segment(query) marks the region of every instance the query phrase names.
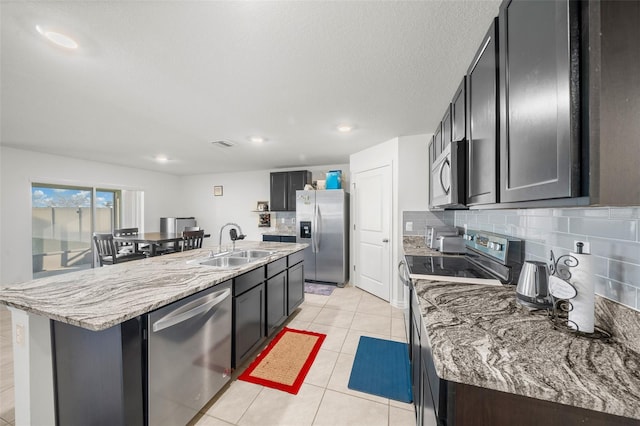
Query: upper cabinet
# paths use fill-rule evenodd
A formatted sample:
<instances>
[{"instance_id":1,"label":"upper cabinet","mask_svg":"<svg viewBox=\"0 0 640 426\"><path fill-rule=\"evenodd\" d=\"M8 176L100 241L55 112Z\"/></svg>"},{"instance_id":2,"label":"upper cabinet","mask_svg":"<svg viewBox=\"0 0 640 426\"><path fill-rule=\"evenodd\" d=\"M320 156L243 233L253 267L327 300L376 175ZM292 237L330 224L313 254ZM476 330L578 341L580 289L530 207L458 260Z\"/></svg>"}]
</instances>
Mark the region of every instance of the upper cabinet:
<instances>
[{"instance_id":1,"label":"upper cabinet","mask_svg":"<svg viewBox=\"0 0 640 426\"><path fill-rule=\"evenodd\" d=\"M513 0L503 2L500 9L499 22L500 92L500 203L580 196L580 165L579 62L570 58L579 58L579 35L577 3L572 1L526 1Z\"/></svg>"},{"instance_id":2,"label":"upper cabinet","mask_svg":"<svg viewBox=\"0 0 640 426\"><path fill-rule=\"evenodd\" d=\"M452 127L452 141L461 141L466 139L466 76L465 76L459 86L455 93L450 107Z\"/></svg>"},{"instance_id":3,"label":"upper cabinet","mask_svg":"<svg viewBox=\"0 0 640 426\"><path fill-rule=\"evenodd\" d=\"M433 138L432 139L433 143L433 147L434 159L438 157L442 152L443 148L442 143L442 123L438 123L437 127L434 132Z\"/></svg>"},{"instance_id":4,"label":"upper cabinet","mask_svg":"<svg viewBox=\"0 0 640 426\"><path fill-rule=\"evenodd\" d=\"M466 116L468 137L467 172L467 205L497 203L497 178L498 164L497 159L498 143L498 64L497 19L496 17L483 40L467 72L467 112Z\"/></svg>"},{"instance_id":5,"label":"upper cabinet","mask_svg":"<svg viewBox=\"0 0 640 426\"><path fill-rule=\"evenodd\" d=\"M274 211L296 211L296 190L303 190L305 185L312 183L312 175L310 171L304 170L299 171L279 172L270 173L270 208Z\"/></svg>"},{"instance_id":6,"label":"upper cabinet","mask_svg":"<svg viewBox=\"0 0 640 426\"><path fill-rule=\"evenodd\" d=\"M449 105L446 110L443 118L441 124L442 151L445 151L447 147L451 143L452 139L452 130L451 109L451 105Z\"/></svg>"}]
</instances>

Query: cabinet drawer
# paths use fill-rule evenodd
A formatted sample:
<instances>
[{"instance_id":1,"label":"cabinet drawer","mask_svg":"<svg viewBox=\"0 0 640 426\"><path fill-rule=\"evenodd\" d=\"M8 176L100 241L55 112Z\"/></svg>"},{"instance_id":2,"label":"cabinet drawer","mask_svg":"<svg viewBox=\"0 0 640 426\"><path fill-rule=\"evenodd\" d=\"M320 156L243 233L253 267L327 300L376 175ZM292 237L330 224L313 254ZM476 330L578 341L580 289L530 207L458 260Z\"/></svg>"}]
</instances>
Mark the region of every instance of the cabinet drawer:
<instances>
[{"instance_id":1,"label":"cabinet drawer","mask_svg":"<svg viewBox=\"0 0 640 426\"><path fill-rule=\"evenodd\" d=\"M284 243L296 243L296 236L281 236L281 240L280 241Z\"/></svg>"},{"instance_id":2,"label":"cabinet drawer","mask_svg":"<svg viewBox=\"0 0 640 426\"><path fill-rule=\"evenodd\" d=\"M264 242L279 242L281 241L281 237L277 235L263 235L262 237Z\"/></svg>"},{"instance_id":3,"label":"cabinet drawer","mask_svg":"<svg viewBox=\"0 0 640 426\"><path fill-rule=\"evenodd\" d=\"M287 268L287 260L286 258L282 258L267 264L267 278L269 278L283 271Z\"/></svg>"},{"instance_id":4,"label":"cabinet drawer","mask_svg":"<svg viewBox=\"0 0 640 426\"><path fill-rule=\"evenodd\" d=\"M233 291L234 296L240 295L253 287L263 282L265 278L265 274L264 267L260 267L256 269L234 278L234 282Z\"/></svg>"},{"instance_id":5,"label":"cabinet drawer","mask_svg":"<svg viewBox=\"0 0 640 426\"><path fill-rule=\"evenodd\" d=\"M290 267L304 260L304 250L302 250L288 256L288 266Z\"/></svg>"}]
</instances>

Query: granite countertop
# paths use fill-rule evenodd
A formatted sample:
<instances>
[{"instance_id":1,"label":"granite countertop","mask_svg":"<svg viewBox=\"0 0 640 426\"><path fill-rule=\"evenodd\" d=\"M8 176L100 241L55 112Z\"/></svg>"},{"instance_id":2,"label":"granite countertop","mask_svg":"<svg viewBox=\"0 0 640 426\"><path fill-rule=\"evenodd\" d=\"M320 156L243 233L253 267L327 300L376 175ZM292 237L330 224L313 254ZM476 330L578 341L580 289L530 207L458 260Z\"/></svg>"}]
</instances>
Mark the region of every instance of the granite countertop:
<instances>
[{"instance_id":1,"label":"granite countertop","mask_svg":"<svg viewBox=\"0 0 640 426\"><path fill-rule=\"evenodd\" d=\"M640 328L640 314L602 298L597 298L596 325L600 315L613 335L609 342L589 339L554 329L546 314L532 313L515 302L515 287L415 280L414 284L431 346L437 374L445 380L487 388L631 418L640 419L640 354L637 341ZM619 332L616 327L626 330Z\"/></svg>"},{"instance_id":2,"label":"granite countertop","mask_svg":"<svg viewBox=\"0 0 640 426\"><path fill-rule=\"evenodd\" d=\"M422 256L460 256L460 254L444 254L437 250L429 248L426 244L424 236L403 236L403 249L405 255Z\"/></svg>"},{"instance_id":3,"label":"granite countertop","mask_svg":"<svg viewBox=\"0 0 640 426\"><path fill-rule=\"evenodd\" d=\"M275 260L304 249L308 244L242 241L236 244L236 249L260 249L274 251L274 254L243 266L222 270L187 262L194 259L208 256L211 249L201 249L150 258L146 259L38 279L23 283L6 286L0 289L0 303L61 322L96 331L103 330L181 299Z\"/></svg>"}]
</instances>

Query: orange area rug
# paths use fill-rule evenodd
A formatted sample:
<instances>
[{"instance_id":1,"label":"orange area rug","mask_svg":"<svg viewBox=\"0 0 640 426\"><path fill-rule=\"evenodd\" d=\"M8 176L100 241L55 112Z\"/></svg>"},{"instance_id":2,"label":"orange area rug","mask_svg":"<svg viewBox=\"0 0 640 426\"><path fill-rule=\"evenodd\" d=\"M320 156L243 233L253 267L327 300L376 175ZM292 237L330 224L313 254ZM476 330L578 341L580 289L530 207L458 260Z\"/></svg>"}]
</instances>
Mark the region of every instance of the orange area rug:
<instances>
[{"instance_id":1,"label":"orange area rug","mask_svg":"<svg viewBox=\"0 0 640 426\"><path fill-rule=\"evenodd\" d=\"M293 394L297 394L326 336L325 334L287 328L285 327L238 378L238 379L280 390Z\"/></svg>"}]
</instances>

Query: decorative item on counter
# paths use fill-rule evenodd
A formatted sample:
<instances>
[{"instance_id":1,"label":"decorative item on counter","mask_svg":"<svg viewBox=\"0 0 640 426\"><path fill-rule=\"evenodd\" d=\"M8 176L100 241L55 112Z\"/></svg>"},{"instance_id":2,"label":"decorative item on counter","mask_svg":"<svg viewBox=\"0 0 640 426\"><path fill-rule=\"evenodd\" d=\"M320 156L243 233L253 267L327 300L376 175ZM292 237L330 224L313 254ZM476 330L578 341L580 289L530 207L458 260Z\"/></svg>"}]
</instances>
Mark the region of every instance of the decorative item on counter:
<instances>
[{"instance_id":1,"label":"decorative item on counter","mask_svg":"<svg viewBox=\"0 0 640 426\"><path fill-rule=\"evenodd\" d=\"M333 170L326 173L326 190L337 189L342 189L342 174L341 170Z\"/></svg>"},{"instance_id":2,"label":"decorative item on counter","mask_svg":"<svg viewBox=\"0 0 640 426\"><path fill-rule=\"evenodd\" d=\"M319 190L325 190L326 188L326 181L324 180L317 180L316 185L316 189Z\"/></svg>"},{"instance_id":3,"label":"decorative item on counter","mask_svg":"<svg viewBox=\"0 0 640 426\"><path fill-rule=\"evenodd\" d=\"M310 184L305 184L304 189L305 191L310 190L315 190L314 186Z\"/></svg>"},{"instance_id":4,"label":"decorative item on counter","mask_svg":"<svg viewBox=\"0 0 640 426\"><path fill-rule=\"evenodd\" d=\"M257 204L257 210L260 211L269 211L269 206L267 201L258 201Z\"/></svg>"},{"instance_id":5,"label":"decorative item on counter","mask_svg":"<svg viewBox=\"0 0 640 426\"><path fill-rule=\"evenodd\" d=\"M549 291L553 299L553 305L552 320L556 329L571 332L580 336L606 340L612 336L609 332L595 325L595 299L594 278L592 262L590 255L582 252L583 243L578 242L576 252L560 256L557 260L551 250L551 262L550 270L552 274L549 278Z\"/></svg>"}]
</instances>

